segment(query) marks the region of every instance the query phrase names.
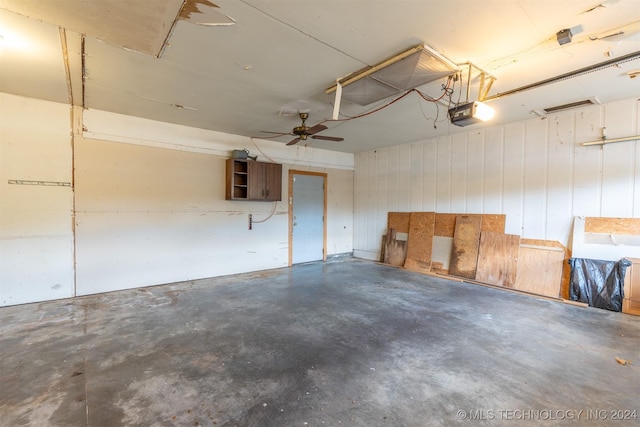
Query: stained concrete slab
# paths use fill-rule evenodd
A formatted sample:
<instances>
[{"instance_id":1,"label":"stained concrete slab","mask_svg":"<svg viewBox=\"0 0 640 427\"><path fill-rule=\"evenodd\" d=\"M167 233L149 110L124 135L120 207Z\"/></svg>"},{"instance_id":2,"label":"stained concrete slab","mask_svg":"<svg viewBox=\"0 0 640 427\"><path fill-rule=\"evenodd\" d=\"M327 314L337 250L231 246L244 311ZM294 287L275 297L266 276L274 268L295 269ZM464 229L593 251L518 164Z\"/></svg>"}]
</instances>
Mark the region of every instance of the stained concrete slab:
<instances>
[{"instance_id":1,"label":"stained concrete slab","mask_svg":"<svg viewBox=\"0 0 640 427\"><path fill-rule=\"evenodd\" d=\"M520 294L418 274L362 260L348 259L339 262L306 264L283 269L187 282L0 309L0 374L0 425L7 426L398 426L501 425L638 425L640 394L640 317L580 307ZM632 361L632 365L617 364L615 357Z\"/></svg>"}]
</instances>

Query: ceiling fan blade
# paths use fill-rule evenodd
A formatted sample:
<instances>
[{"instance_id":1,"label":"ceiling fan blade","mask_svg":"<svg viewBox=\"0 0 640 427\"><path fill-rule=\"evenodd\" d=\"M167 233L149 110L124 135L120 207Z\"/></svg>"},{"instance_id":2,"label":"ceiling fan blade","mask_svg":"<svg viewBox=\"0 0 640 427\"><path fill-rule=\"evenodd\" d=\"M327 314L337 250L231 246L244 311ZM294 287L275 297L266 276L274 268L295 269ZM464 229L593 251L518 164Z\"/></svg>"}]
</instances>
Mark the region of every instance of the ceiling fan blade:
<instances>
[{"instance_id":1,"label":"ceiling fan blade","mask_svg":"<svg viewBox=\"0 0 640 427\"><path fill-rule=\"evenodd\" d=\"M345 139L340 137L336 137L317 135L313 135L315 136L311 136L311 138L315 139L331 141L339 142L344 140Z\"/></svg>"},{"instance_id":2,"label":"ceiling fan blade","mask_svg":"<svg viewBox=\"0 0 640 427\"><path fill-rule=\"evenodd\" d=\"M319 124L316 125L306 129L305 133L308 135L312 135L316 133L320 132L327 129L327 127L323 125Z\"/></svg>"},{"instance_id":3,"label":"ceiling fan blade","mask_svg":"<svg viewBox=\"0 0 640 427\"><path fill-rule=\"evenodd\" d=\"M301 140L301 138L298 138L294 139L286 144L287 146L296 144L297 142Z\"/></svg>"},{"instance_id":4,"label":"ceiling fan blade","mask_svg":"<svg viewBox=\"0 0 640 427\"><path fill-rule=\"evenodd\" d=\"M290 133L288 132L278 132L266 131L262 131L262 130L259 132L272 134L285 135L290 135Z\"/></svg>"}]
</instances>

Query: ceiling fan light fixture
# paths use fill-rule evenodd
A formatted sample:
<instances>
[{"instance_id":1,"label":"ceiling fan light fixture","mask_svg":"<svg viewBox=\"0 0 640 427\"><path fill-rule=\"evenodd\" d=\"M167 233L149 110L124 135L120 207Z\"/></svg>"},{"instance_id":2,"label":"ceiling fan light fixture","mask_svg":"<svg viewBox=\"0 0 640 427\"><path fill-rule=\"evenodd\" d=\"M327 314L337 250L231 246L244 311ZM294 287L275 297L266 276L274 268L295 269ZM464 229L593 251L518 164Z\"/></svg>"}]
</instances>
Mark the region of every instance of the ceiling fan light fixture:
<instances>
[{"instance_id":1,"label":"ceiling fan light fixture","mask_svg":"<svg viewBox=\"0 0 640 427\"><path fill-rule=\"evenodd\" d=\"M479 101L475 101L469 103L460 105L449 109L448 113L452 124L461 127L487 121L491 119L495 114L495 110L491 107L484 103Z\"/></svg>"},{"instance_id":2,"label":"ceiling fan light fixture","mask_svg":"<svg viewBox=\"0 0 640 427\"><path fill-rule=\"evenodd\" d=\"M309 117L309 113L305 112L299 112L299 116L301 120L301 125L294 127L291 132L282 132L260 131L263 132L276 134L276 137L287 135L297 136L286 144L287 146L294 145L300 141L306 141L308 138L331 141L339 142L344 140L344 138L321 135L315 135L327 129L327 126L320 123L310 127L306 126L306 121Z\"/></svg>"}]
</instances>

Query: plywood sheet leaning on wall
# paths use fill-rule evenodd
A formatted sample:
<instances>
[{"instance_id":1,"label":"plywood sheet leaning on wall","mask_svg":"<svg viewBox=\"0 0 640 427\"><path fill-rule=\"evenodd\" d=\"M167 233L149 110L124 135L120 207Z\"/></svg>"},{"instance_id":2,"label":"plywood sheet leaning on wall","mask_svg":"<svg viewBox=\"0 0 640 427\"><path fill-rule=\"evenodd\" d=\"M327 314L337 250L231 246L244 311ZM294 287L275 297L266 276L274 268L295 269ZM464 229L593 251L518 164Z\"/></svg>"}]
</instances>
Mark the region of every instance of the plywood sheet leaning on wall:
<instances>
[{"instance_id":1,"label":"plywood sheet leaning on wall","mask_svg":"<svg viewBox=\"0 0 640 427\"><path fill-rule=\"evenodd\" d=\"M452 213L435 213L435 220L434 235L442 237L453 237L455 228L455 219L458 214Z\"/></svg>"},{"instance_id":2,"label":"plywood sheet leaning on wall","mask_svg":"<svg viewBox=\"0 0 640 427\"><path fill-rule=\"evenodd\" d=\"M476 275L475 280L484 283L512 288L514 287L516 280L516 273L518 265L518 254L520 242L520 236L486 231L481 232Z\"/></svg>"},{"instance_id":3,"label":"plywood sheet leaning on wall","mask_svg":"<svg viewBox=\"0 0 640 427\"><path fill-rule=\"evenodd\" d=\"M387 230L394 229L398 233L409 233L410 213L406 212L388 212L388 219Z\"/></svg>"},{"instance_id":4,"label":"plywood sheet leaning on wall","mask_svg":"<svg viewBox=\"0 0 640 427\"><path fill-rule=\"evenodd\" d=\"M506 214L481 214L482 218L481 229L482 232L489 232L500 233L504 234L506 221Z\"/></svg>"},{"instance_id":5,"label":"plywood sheet leaning on wall","mask_svg":"<svg viewBox=\"0 0 640 427\"><path fill-rule=\"evenodd\" d=\"M571 258L571 251L561 243L557 241L538 239L521 239L520 243L521 247L526 246L549 248L548 250L553 250L553 248L562 252L563 256L562 271L561 275L559 296L565 300L569 300L570 268L568 263L568 259ZM518 277L516 283L516 288L518 285ZM559 295L553 295L556 297Z\"/></svg>"},{"instance_id":6,"label":"plywood sheet leaning on wall","mask_svg":"<svg viewBox=\"0 0 640 427\"><path fill-rule=\"evenodd\" d=\"M506 214L467 214L445 213L435 213L435 224L434 235L442 237L453 237L455 229L456 219L457 216L462 215L482 218L481 227L481 231L487 231L499 233L504 233L506 221Z\"/></svg>"},{"instance_id":7,"label":"plywood sheet leaning on wall","mask_svg":"<svg viewBox=\"0 0 640 427\"><path fill-rule=\"evenodd\" d=\"M406 258L407 242L406 240L397 240L397 234L395 229L389 228L385 239L384 260L383 262L390 265L399 267L403 266Z\"/></svg>"},{"instance_id":8,"label":"plywood sheet leaning on wall","mask_svg":"<svg viewBox=\"0 0 640 427\"><path fill-rule=\"evenodd\" d=\"M449 274L470 279L475 279L477 266L478 251L481 231L482 217L478 215L456 215Z\"/></svg>"},{"instance_id":9,"label":"plywood sheet leaning on wall","mask_svg":"<svg viewBox=\"0 0 640 427\"><path fill-rule=\"evenodd\" d=\"M435 212L410 212L408 240L407 243L407 253L404 267L409 270L421 272L430 272L431 266L431 260L433 245L433 240L435 221Z\"/></svg>"},{"instance_id":10,"label":"plywood sheet leaning on wall","mask_svg":"<svg viewBox=\"0 0 640 427\"><path fill-rule=\"evenodd\" d=\"M613 235L640 235L640 218L620 218L598 217L585 217L584 231L587 233L601 233Z\"/></svg>"},{"instance_id":11,"label":"plywood sheet leaning on wall","mask_svg":"<svg viewBox=\"0 0 640 427\"><path fill-rule=\"evenodd\" d=\"M398 232L404 238L409 231L409 227L410 213L406 212L388 212L387 230L387 234L382 237L381 262L396 266L403 266L406 255L407 243L407 238L398 239ZM387 252L391 249L391 253Z\"/></svg>"},{"instance_id":12,"label":"plywood sheet leaning on wall","mask_svg":"<svg viewBox=\"0 0 640 427\"><path fill-rule=\"evenodd\" d=\"M622 312L624 313L636 315L640 316L640 258L628 258L632 265L627 269L624 282L624 297L622 303Z\"/></svg>"},{"instance_id":13,"label":"plywood sheet leaning on wall","mask_svg":"<svg viewBox=\"0 0 640 427\"><path fill-rule=\"evenodd\" d=\"M640 218L617 218L583 217L575 216L574 221L572 243L572 257L611 261L618 261L623 258L633 257L640 258Z\"/></svg>"},{"instance_id":14,"label":"plywood sheet leaning on wall","mask_svg":"<svg viewBox=\"0 0 640 427\"><path fill-rule=\"evenodd\" d=\"M565 263L565 251L560 247L521 244L519 250L518 267L515 284L514 288L520 290L532 293L556 298L561 296L561 286L563 274L563 267Z\"/></svg>"}]
</instances>

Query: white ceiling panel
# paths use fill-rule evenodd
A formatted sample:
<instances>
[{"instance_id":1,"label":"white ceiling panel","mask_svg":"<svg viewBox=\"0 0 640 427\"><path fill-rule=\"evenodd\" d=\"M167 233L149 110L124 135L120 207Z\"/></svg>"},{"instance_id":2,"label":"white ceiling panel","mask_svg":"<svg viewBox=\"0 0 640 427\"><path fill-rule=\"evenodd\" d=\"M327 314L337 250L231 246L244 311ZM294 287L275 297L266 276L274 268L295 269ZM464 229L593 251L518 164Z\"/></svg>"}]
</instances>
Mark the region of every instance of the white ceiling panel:
<instances>
[{"instance_id":1,"label":"white ceiling panel","mask_svg":"<svg viewBox=\"0 0 640 427\"><path fill-rule=\"evenodd\" d=\"M60 26L79 33L87 34L112 44L152 55L158 55L182 7L183 0L92 0L88 1L66 0L0 0L0 8L37 20Z\"/></svg>"},{"instance_id":2,"label":"white ceiling panel","mask_svg":"<svg viewBox=\"0 0 640 427\"><path fill-rule=\"evenodd\" d=\"M0 9L0 75L0 91L7 93L64 103L69 101L60 35L58 27L37 21Z\"/></svg>"},{"instance_id":3,"label":"white ceiling panel","mask_svg":"<svg viewBox=\"0 0 640 427\"><path fill-rule=\"evenodd\" d=\"M442 98L439 103L428 102L413 92L393 104L399 94L365 106L342 99L340 121L329 121L335 97L324 92L341 77L381 62L423 42L458 64L474 63L469 100L477 99L480 69L496 77L487 96L496 111L492 124L530 118L533 110L596 96L604 102L640 95L640 78L630 79L627 73L640 70L640 2L633 0L426 0L331 1L327 0L185 0L0 0L0 91L60 102L70 102L67 80L83 82L82 98L74 88L74 104L90 108L247 136L273 136L260 131L289 131L299 123L296 108L309 112L308 126L321 122L329 128L321 134L346 138L341 143L307 139L310 146L353 152L425 139L467 130L449 124L447 109L457 102L466 101L467 77L465 73L444 92L446 77L417 88L430 98ZM528 90L516 89L606 61L613 61L631 54L633 59L611 67ZM560 46L555 33L568 27L575 31L571 43ZM11 38L25 41L23 48L8 47ZM273 139L285 143L292 139L287 135Z\"/></svg>"}]
</instances>

